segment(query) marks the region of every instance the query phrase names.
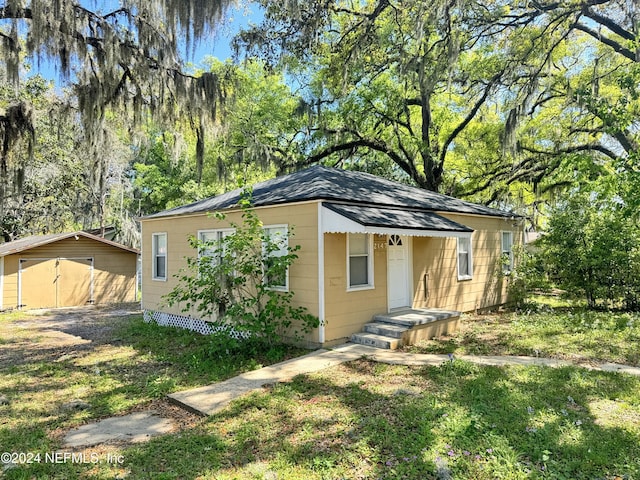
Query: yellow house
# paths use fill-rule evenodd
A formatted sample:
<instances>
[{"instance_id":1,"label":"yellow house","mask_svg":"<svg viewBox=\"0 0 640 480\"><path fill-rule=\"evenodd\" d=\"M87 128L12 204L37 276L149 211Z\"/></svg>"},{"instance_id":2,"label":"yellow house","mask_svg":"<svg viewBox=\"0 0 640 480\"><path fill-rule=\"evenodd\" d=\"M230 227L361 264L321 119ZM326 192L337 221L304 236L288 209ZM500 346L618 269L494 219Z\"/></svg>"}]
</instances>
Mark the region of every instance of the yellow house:
<instances>
[{"instance_id":1,"label":"yellow house","mask_svg":"<svg viewBox=\"0 0 640 480\"><path fill-rule=\"evenodd\" d=\"M85 232L75 232L27 237L0 245L0 310L22 308L26 309L63 307L136 301L137 291L137 268L138 250L114 242Z\"/></svg>"},{"instance_id":2,"label":"yellow house","mask_svg":"<svg viewBox=\"0 0 640 480\"><path fill-rule=\"evenodd\" d=\"M513 246L522 243L523 227L519 216L358 172L316 166L254 185L252 199L255 211L265 227L293 233L289 245L299 245L298 259L291 267L281 289L295 292L294 301L321 320L321 326L307 338L309 346L328 346L349 340L390 348L426 336L433 336L456 328L460 312L492 307L506 302L506 280L513 261ZM229 222L240 223L240 189L231 192L142 218L142 307L147 317L160 323L190 328L203 332L211 331L210 323L178 308L168 308L162 298L177 285L175 275L186 266L186 258L198 255L187 241L191 235L210 240L229 234ZM226 220L218 220L211 212L224 211Z\"/></svg>"}]
</instances>

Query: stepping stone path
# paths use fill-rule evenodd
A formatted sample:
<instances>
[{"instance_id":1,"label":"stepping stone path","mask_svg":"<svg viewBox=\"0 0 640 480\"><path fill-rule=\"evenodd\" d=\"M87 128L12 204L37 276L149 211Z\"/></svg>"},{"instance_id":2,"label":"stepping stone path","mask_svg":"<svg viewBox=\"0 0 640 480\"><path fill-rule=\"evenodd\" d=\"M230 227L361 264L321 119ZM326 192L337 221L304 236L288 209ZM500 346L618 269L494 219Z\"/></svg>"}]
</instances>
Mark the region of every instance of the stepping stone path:
<instances>
[{"instance_id":1,"label":"stepping stone path","mask_svg":"<svg viewBox=\"0 0 640 480\"><path fill-rule=\"evenodd\" d=\"M123 441L138 443L146 441L151 437L171 432L175 426L171 419L163 418L152 412L138 412L129 415L109 418L90 424L85 425L68 432L63 441L66 447L88 447L104 443Z\"/></svg>"}]
</instances>

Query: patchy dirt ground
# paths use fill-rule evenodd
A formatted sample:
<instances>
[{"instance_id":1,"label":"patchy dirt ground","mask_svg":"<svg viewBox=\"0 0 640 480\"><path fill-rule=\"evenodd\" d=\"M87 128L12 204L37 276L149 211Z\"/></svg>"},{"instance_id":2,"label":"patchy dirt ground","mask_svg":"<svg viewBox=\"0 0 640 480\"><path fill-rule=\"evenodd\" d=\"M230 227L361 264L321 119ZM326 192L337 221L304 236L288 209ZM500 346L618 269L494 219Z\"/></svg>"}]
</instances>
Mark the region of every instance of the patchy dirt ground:
<instances>
[{"instance_id":1,"label":"patchy dirt ground","mask_svg":"<svg viewBox=\"0 0 640 480\"><path fill-rule=\"evenodd\" d=\"M101 352L108 352L121 344L116 332L131 316L140 314L139 303L104 306L97 306L50 310L37 310L27 312L17 320L10 315L0 315L0 367L20 368L35 362L50 363L74 359L79 362L82 357L94 358ZM177 407L164 398L159 398L134 407L124 414L130 414L136 412L151 412L162 417L171 419L174 431L190 427L202 420L202 418ZM51 437L62 439L68 429L57 429L51 432Z\"/></svg>"},{"instance_id":2,"label":"patchy dirt ground","mask_svg":"<svg viewBox=\"0 0 640 480\"><path fill-rule=\"evenodd\" d=\"M17 320L4 320L0 315L0 335L5 341L0 352L0 365L14 365L34 360L55 361L66 355L72 354L81 350L94 349L101 344L118 342L113 335L114 330L130 316L140 313L138 303L98 306L71 308L54 310L35 310L27 312L28 317Z\"/></svg>"}]
</instances>

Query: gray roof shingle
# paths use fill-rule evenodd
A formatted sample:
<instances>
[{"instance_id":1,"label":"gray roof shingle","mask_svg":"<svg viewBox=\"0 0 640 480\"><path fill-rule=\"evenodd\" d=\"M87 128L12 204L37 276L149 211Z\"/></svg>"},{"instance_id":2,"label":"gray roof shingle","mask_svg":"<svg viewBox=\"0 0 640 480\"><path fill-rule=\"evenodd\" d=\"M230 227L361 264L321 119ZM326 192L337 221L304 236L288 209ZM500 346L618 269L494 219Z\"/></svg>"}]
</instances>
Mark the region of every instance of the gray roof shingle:
<instances>
[{"instance_id":1,"label":"gray roof shingle","mask_svg":"<svg viewBox=\"0 0 640 480\"><path fill-rule=\"evenodd\" d=\"M471 228L443 217L432 212L380 207L325 203L324 206L340 215L356 222L364 226L404 229L427 230L446 232L473 232Z\"/></svg>"},{"instance_id":2,"label":"gray roof shingle","mask_svg":"<svg viewBox=\"0 0 640 480\"><path fill-rule=\"evenodd\" d=\"M319 166L315 166L301 171L255 184L252 193L252 205L257 206L275 205L313 200L320 200L383 207L390 207L441 212L460 213L511 218L518 215L511 213L472 203L389 180L366 173ZM141 219L148 219L221 210L237 207L241 198L242 188L233 191L147 216Z\"/></svg>"}]
</instances>

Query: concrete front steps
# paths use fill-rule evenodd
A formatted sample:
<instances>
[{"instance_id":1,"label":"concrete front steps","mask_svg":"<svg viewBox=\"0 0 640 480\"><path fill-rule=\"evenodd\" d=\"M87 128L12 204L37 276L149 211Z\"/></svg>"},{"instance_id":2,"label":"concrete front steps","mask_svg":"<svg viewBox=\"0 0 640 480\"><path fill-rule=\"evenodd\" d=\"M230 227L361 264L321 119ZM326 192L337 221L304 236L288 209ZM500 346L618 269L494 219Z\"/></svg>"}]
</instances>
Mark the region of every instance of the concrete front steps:
<instances>
[{"instance_id":1,"label":"concrete front steps","mask_svg":"<svg viewBox=\"0 0 640 480\"><path fill-rule=\"evenodd\" d=\"M385 349L395 350L403 345L410 345L420 340L431 338L456 331L459 325L460 312L437 309L407 309L391 313L375 315L372 322L365 324L362 332L353 334L350 339L354 343Z\"/></svg>"}]
</instances>

